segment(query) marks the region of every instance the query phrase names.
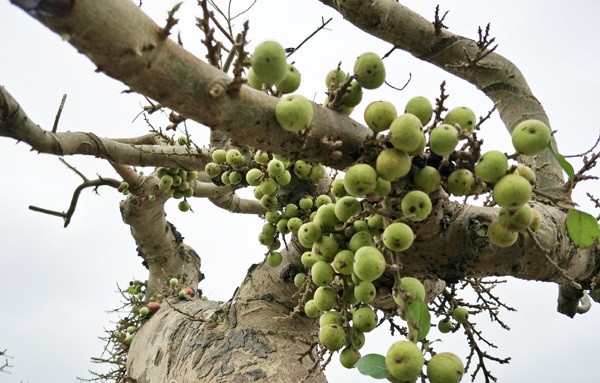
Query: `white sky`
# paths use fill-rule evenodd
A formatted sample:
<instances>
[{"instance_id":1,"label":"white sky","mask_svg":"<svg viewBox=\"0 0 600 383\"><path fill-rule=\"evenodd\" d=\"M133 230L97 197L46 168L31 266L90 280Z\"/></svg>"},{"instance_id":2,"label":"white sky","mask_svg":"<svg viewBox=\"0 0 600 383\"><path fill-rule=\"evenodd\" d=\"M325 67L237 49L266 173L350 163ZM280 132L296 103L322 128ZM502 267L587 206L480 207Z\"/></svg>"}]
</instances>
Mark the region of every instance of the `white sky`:
<instances>
[{"instance_id":1,"label":"white sky","mask_svg":"<svg viewBox=\"0 0 600 383\"><path fill-rule=\"evenodd\" d=\"M13 367L10 375L0 373L0 382L76 382L75 376L88 377L89 358L100 354L102 343L96 339L104 327L111 327L106 310L117 306L116 282L124 286L130 279L146 277L127 226L122 223L117 205L122 196L111 190L101 188L99 197L88 191L83 193L70 227L63 229L61 219L28 211L29 204L65 211L79 179L54 157L30 152L27 145L0 138L0 153L4 163L0 191L1 204L0 217L0 349L8 349ZM513 60L523 71L535 93L546 108L563 154L585 152L600 132L595 115L600 85L597 18L600 13L600 4L592 0L576 2L514 1L485 2L465 0L447 2L441 7L452 9L445 22L453 32L474 37L478 26L491 22L499 53ZM124 85L95 72L87 59L27 15L4 0L0 2L0 83L14 95L35 122L50 129L63 92L69 95L58 130L92 131L103 137L144 135L147 128L140 118L132 124L142 99L135 95L123 95ZM501 382L542 381L550 383L568 381L589 382L597 380L596 344L600 341L600 310L595 305L589 314L571 320L556 313L556 286L512 281L501 290L506 301L520 311L503 316L513 329L509 333L496 330L484 317L474 319L485 327L488 337L500 347L497 355L514 357L509 366L489 365ZM365 51L386 52L390 46L361 33L316 1L259 0L250 16L252 45L274 37L285 46L294 46L320 24L321 17L334 17L329 31L323 31L292 57L304 77L300 92L318 102L323 99L323 75L341 60L345 69L350 71L354 57ZM251 263L260 261L263 251L256 239L262 221L255 217L235 217L201 201L192 201L195 214L178 212L174 203L168 204L169 218L201 256L207 280L199 285L210 299L228 299ZM446 80L450 106L469 105L481 116L492 106L472 86L398 51L387 62L389 82L403 84L412 72L412 81L404 91L366 91L365 100L352 116L362 122L362 109L371 100L388 99L400 110L408 99L418 94L436 98L440 81ZM191 16L201 14L194 0L181 9L189 15L181 21L185 47L198 53L201 36L195 33ZM96 174L115 176L109 166L100 160L79 157L67 159L92 178ZM491 149L508 150L509 140L497 118L484 128ZM332 364L328 375L333 381L367 382L371 380ZM368 340L364 353L384 351L394 341L384 331ZM460 332L444 339L437 349L467 355ZM412 0L403 2L431 19L436 2ZM171 2L144 1L161 23ZM589 209L584 192L598 190L597 184L588 183L576 194L577 202ZM197 126L193 132L196 142L202 142L208 131ZM238 0L239 8L250 2Z\"/></svg>"}]
</instances>

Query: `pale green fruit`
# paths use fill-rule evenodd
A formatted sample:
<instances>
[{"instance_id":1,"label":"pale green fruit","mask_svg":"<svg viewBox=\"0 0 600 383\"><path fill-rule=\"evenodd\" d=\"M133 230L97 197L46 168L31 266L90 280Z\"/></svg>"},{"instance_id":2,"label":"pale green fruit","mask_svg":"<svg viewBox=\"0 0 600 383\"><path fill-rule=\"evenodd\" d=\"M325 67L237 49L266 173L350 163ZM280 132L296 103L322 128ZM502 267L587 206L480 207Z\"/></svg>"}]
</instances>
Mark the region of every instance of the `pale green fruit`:
<instances>
[{"instance_id":1,"label":"pale green fruit","mask_svg":"<svg viewBox=\"0 0 600 383\"><path fill-rule=\"evenodd\" d=\"M291 217L287 222L287 227L292 233L297 234L300 228L303 223L301 219L297 217Z\"/></svg>"},{"instance_id":2,"label":"pale green fruit","mask_svg":"<svg viewBox=\"0 0 600 383\"><path fill-rule=\"evenodd\" d=\"M342 71L338 69L334 69L334 70L329 71L327 75L326 74L325 84L328 89L333 90L337 89L346 79L347 75Z\"/></svg>"},{"instance_id":3,"label":"pale green fruit","mask_svg":"<svg viewBox=\"0 0 600 383\"><path fill-rule=\"evenodd\" d=\"M284 77L282 80L275 84L277 91L283 94L287 94L295 92L299 88L301 81L301 75L299 71L292 65L288 63L288 67Z\"/></svg>"},{"instance_id":4,"label":"pale green fruit","mask_svg":"<svg viewBox=\"0 0 600 383\"><path fill-rule=\"evenodd\" d=\"M346 302L352 305L358 304L359 302L356 298L353 291L353 288L347 288L343 290L343 297Z\"/></svg>"},{"instance_id":5,"label":"pale green fruit","mask_svg":"<svg viewBox=\"0 0 600 383\"><path fill-rule=\"evenodd\" d=\"M336 324L341 326L344 322L344 320L343 316L341 312L333 311L326 311L321 314L321 315L319 319L319 327L323 327L329 324Z\"/></svg>"},{"instance_id":6,"label":"pale green fruit","mask_svg":"<svg viewBox=\"0 0 600 383\"><path fill-rule=\"evenodd\" d=\"M393 104L387 101L376 101L369 104L364 111L364 119L367 125L373 132L377 133L389 129L390 125L397 115L397 111Z\"/></svg>"},{"instance_id":7,"label":"pale green fruit","mask_svg":"<svg viewBox=\"0 0 600 383\"><path fill-rule=\"evenodd\" d=\"M331 193L335 198L341 198L348 195L348 193L345 188L343 179L338 178L334 180L333 180L330 187Z\"/></svg>"},{"instance_id":8,"label":"pale green fruit","mask_svg":"<svg viewBox=\"0 0 600 383\"><path fill-rule=\"evenodd\" d=\"M505 207L501 207L498 217L498 222L505 228L510 231L515 232L519 232L527 229L530 225L533 219L534 215L533 210L528 204L524 204L515 208Z\"/></svg>"},{"instance_id":9,"label":"pale green fruit","mask_svg":"<svg viewBox=\"0 0 600 383\"><path fill-rule=\"evenodd\" d=\"M289 218L296 217L298 214L298 206L292 203L290 203L285 206L283 216L287 218Z\"/></svg>"},{"instance_id":10,"label":"pale green fruit","mask_svg":"<svg viewBox=\"0 0 600 383\"><path fill-rule=\"evenodd\" d=\"M348 249L354 252L358 250L363 247L375 247L375 243L373 239L373 236L368 229L368 225L366 231L359 231L353 234L348 243Z\"/></svg>"},{"instance_id":11,"label":"pale green fruit","mask_svg":"<svg viewBox=\"0 0 600 383\"><path fill-rule=\"evenodd\" d=\"M346 249L338 252L334 257L332 264L334 268L339 274L346 275L351 275L353 271L353 267L354 253L350 250Z\"/></svg>"},{"instance_id":12,"label":"pale green fruit","mask_svg":"<svg viewBox=\"0 0 600 383\"><path fill-rule=\"evenodd\" d=\"M417 190L413 190L406 194L402 200L401 205L401 210L405 216L413 221L421 221L428 217L432 209L432 204L430 199L428 195L421 191Z\"/></svg>"},{"instance_id":13,"label":"pale green fruit","mask_svg":"<svg viewBox=\"0 0 600 383\"><path fill-rule=\"evenodd\" d=\"M190 187L190 186L189 182L185 181L182 181L182 182L178 187L179 190L183 192L187 191Z\"/></svg>"},{"instance_id":14,"label":"pale green fruit","mask_svg":"<svg viewBox=\"0 0 600 383\"><path fill-rule=\"evenodd\" d=\"M457 169L452 172L448 178L448 189L451 194L455 196L465 196L470 194L473 187L475 181L472 172L467 169Z\"/></svg>"},{"instance_id":15,"label":"pale green fruit","mask_svg":"<svg viewBox=\"0 0 600 383\"><path fill-rule=\"evenodd\" d=\"M304 306L304 313L310 318L315 318L320 315L319 314L319 309L315 306L315 302L311 299L306 302Z\"/></svg>"},{"instance_id":16,"label":"pale green fruit","mask_svg":"<svg viewBox=\"0 0 600 383\"><path fill-rule=\"evenodd\" d=\"M464 373L464 367L462 361L455 354L448 352L443 352L435 355L427 362L427 374L430 383L459 383L461 380Z\"/></svg>"},{"instance_id":17,"label":"pale green fruit","mask_svg":"<svg viewBox=\"0 0 600 383\"><path fill-rule=\"evenodd\" d=\"M392 186L391 182L384 179L380 177L378 177L377 181L377 185L373 193L377 194L378 196L383 197L387 196L391 191L392 190Z\"/></svg>"},{"instance_id":18,"label":"pale green fruit","mask_svg":"<svg viewBox=\"0 0 600 383\"><path fill-rule=\"evenodd\" d=\"M361 281L354 286L354 294L356 298L359 301L363 303L369 303L374 300L377 291L373 283L369 281Z\"/></svg>"},{"instance_id":19,"label":"pale green fruit","mask_svg":"<svg viewBox=\"0 0 600 383\"><path fill-rule=\"evenodd\" d=\"M335 305L336 299L336 291L332 287L328 286L319 286L315 291L313 296L313 300L316 308L317 308L321 311L328 311L332 309Z\"/></svg>"},{"instance_id":20,"label":"pale green fruit","mask_svg":"<svg viewBox=\"0 0 600 383\"><path fill-rule=\"evenodd\" d=\"M444 119L444 123L451 125L455 127L459 127L466 131L467 133L471 133L474 129L476 125L476 117L474 112L470 108L466 107L458 107L449 111L446 115Z\"/></svg>"},{"instance_id":21,"label":"pale green fruit","mask_svg":"<svg viewBox=\"0 0 600 383\"><path fill-rule=\"evenodd\" d=\"M306 280L306 274L304 273L299 273L294 276L294 283L297 288L299 288L303 286Z\"/></svg>"},{"instance_id":22,"label":"pale green fruit","mask_svg":"<svg viewBox=\"0 0 600 383\"><path fill-rule=\"evenodd\" d=\"M315 204L317 208L318 208L326 204L332 203L332 202L331 198L328 195L322 194L316 197Z\"/></svg>"},{"instance_id":23,"label":"pale green fruit","mask_svg":"<svg viewBox=\"0 0 600 383\"><path fill-rule=\"evenodd\" d=\"M425 97L421 96L417 96L410 99L407 103L405 108L404 113L409 113L414 115L418 117L424 127L429 121L430 121L433 115L433 109L432 105L429 100Z\"/></svg>"},{"instance_id":24,"label":"pale green fruit","mask_svg":"<svg viewBox=\"0 0 600 383\"><path fill-rule=\"evenodd\" d=\"M508 169L508 160L505 154L497 150L493 150L485 153L480 157L475 167L475 174L482 180L486 182L492 183L496 182L505 175Z\"/></svg>"},{"instance_id":25,"label":"pale green fruit","mask_svg":"<svg viewBox=\"0 0 600 383\"><path fill-rule=\"evenodd\" d=\"M287 156L274 154L272 159L276 159L280 161L284 164L284 166L286 169L290 167L291 163L291 161L286 157Z\"/></svg>"},{"instance_id":26,"label":"pale green fruit","mask_svg":"<svg viewBox=\"0 0 600 383\"><path fill-rule=\"evenodd\" d=\"M186 180L191 183L192 182L196 181L198 177L198 171L192 170L194 171L189 171L187 175Z\"/></svg>"},{"instance_id":27,"label":"pale green fruit","mask_svg":"<svg viewBox=\"0 0 600 383\"><path fill-rule=\"evenodd\" d=\"M371 282L379 278L385 270L386 263L382 253L377 248L369 246L363 246L356 251L354 255L353 270L356 275L362 280Z\"/></svg>"},{"instance_id":28,"label":"pale green fruit","mask_svg":"<svg viewBox=\"0 0 600 383\"><path fill-rule=\"evenodd\" d=\"M339 250L339 245L337 241L333 237L329 235L323 235L320 240L314 243L311 250L314 254L320 257L323 261L330 262L332 261Z\"/></svg>"},{"instance_id":29,"label":"pale green fruit","mask_svg":"<svg viewBox=\"0 0 600 383\"><path fill-rule=\"evenodd\" d=\"M303 180L308 179L310 178L310 174L312 167L310 164L302 160L298 160L294 162L293 169L294 172L298 177L299 178Z\"/></svg>"},{"instance_id":30,"label":"pale green fruit","mask_svg":"<svg viewBox=\"0 0 600 383\"><path fill-rule=\"evenodd\" d=\"M377 213L372 215L367 218L367 224L371 233L374 233L378 234L384 231L384 224L383 217L379 214L377 214Z\"/></svg>"},{"instance_id":31,"label":"pale green fruit","mask_svg":"<svg viewBox=\"0 0 600 383\"><path fill-rule=\"evenodd\" d=\"M369 231L369 227L366 221L362 220L357 220L353 222L352 227L355 233L356 232L357 233L363 231Z\"/></svg>"},{"instance_id":32,"label":"pale green fruit","mask_svg":"<svg viewBox=\"0 0 600 383\"><path fill-rule=\"evenodd\" d=\"M314 242L316 242L321 238L322 234L322 229L317 223L313 222L307 222L300 227L298 231L298 239L301 245L307 248L311 248Z\"/></svg>"},{"instance_id":33,"label":"pale green fruit","mask_svg":"<svg viewBox=\"0 0 600 383\"><path fill-rule=\"evenodd\" d=\"M214 178L220 175L221 171L221 169L219 165L214 162L208 162L205 167L205 171L208 177L213 178ZM167 175L166 177L168 177L172 180L171 176Z\"/></svg>"},{"instance_id":34,"label":"pale green fruit","mask_svg":"<svg viewBox=\"0 0 600 383\"><path fill-rule=\"evenodd\" d=\"M281 99L278 103L275 110L275 114L277 121L281 127L290 132L297 133L306 128L313 118L313 108L311 102L303 96L294 94Z\"/></svg>"},{"instance_id":35,"label":"pale green fruit","mask_svg":"<svg viewBox=\"0 0 600 383\"><path fill-rule=\"evenodd\" d=\"M314 203L313 202L312 198L308 197L304 197L300 199L298 205L302 210L307 211L312 209Z\"/></svg>"},{"instance_id":36,"label":"pale green fruit","mask_svg":"<svg viewBox=\"0 0 600 383\"><path fill-rule=\"evenodd\" d=\"M349 369L353 368L361 357L360 352L356 350L351 347L346 347L341 351L339 356L340 364L344 367Z\"/></svg>"},{"instance_id":37,"label":"pale green fruit","mask_svg":"<svg viewBox=\"0 0 600 383\"><path fill-rule=\"evenodd\" d=\"M437 326L439 331L442 333L449 333L451 330L452 332L453 326L452 321L448 318L446 318L439 321Z\"/></svg>"},{"instance_id":38,"label":"pale green fruit","mask_svg":"<svg viewBox=\"0 0 600 383\"><path fill-rule=\"evenodd\" d=\"M275 224L279 221L280 217L280 213L276 210L270 210L265 213L265 219L268 223Z\"/></svg>"},{"instance_id":39,"label":"pale green fruit","mask_svg":"<svg viewBox=\"0 0 600 383\"><path fill-rule=\"evenodd\" d=\"M377 315L373 309L369 306L365 306L358 309L353 313L352 319L354 327L363 333L372 331L377 325Z\"/></svg>"},{"instance_id":40,"label":"pale green fruit","mask_svg":"<svg viewBox=\"0 0 600 383\"><path fill-rule=\"evenodd\" d=\"M263 207L268 210L272 210L277 208L278 206L278 200L276 196L274 195L265 194L260 200L260 202Z\"/></svg>"},{"instance_id":41,"label":"pale green fruit","mask_svg":"<svg viewBox=\"0 0 600 383\"><path fill-rule=\"evenodd\" d=\"M375 168L378 175L385 180L393 182L407 175L411 168L412 164L411 159L406 152L392 148L385 149L380 152L376 160Z\"/></svg>"},{"instance_id":42,"label":"pale green fruit","mask_svg":"<svg viewBox=\"0 0 600 383\"><path fill-rule=\"evenodd\" d=\"M147 316L150 312L149 308L144 306L139 309L139 314L144 317L145 316Z\"/></svg>"},{"instance_id":43,"label":"pale green fruit","mask_svg":"<svg viewBox=\"0 0 600 383\"><path fill-rule=\"evenodd\" d=\"M262 227L261 232L265 234L267 236L273 237L275 236L277 231L277 227L274 225L270 223L265 223Z\"/></svg>"},{"instance_id":44,"label":"pale green fruit","mask_svg":"<svg viewBox=\"0 0 600 383\"><path fill-rule=\"evenodd\" d=\"M274 243L275 238L272 236L270 236L262 232L258 235L259 244L269 247Z\"/></svg>"},{"instance_id":45,"label":"pale green fruit","mask_svg":"<svg viewBox=\"0 0 600 383\"><path fill-rule=\"evenodd\" d=\"M375 89L379 87L384 83L386 75L386 70L382 59L376 54L371 52L367 52L360 55L356 60L354 66L354 75L356 79L361 85L363 87L367 89Z\"/></svg>"},{"instance_id":46,"label":"pale green fruit","mask_svg":"<svg viewBox=\"0 0 600 383\"><path fill-rule=\"evenodd\" d=\"M268 163L269 161L269 155L268 153L261 150L257 150L254 155L254 160L258 163L263 165Z\"/></svg>"},{"instance_id":47,"label":"pale green fruit","mask_svg":"<svg viewBox=\"0 0 600 383\"><path fill-rule=\"evenodd\" d=\"M301 256L301 262L306 268L310 268L317 262L321 260L319 256L315 254L311 251L306 251L308 252L304 252Z\"/></svg>"},{"instance_id":48,"label":"pale green fruit","mask_svg":"<svg viewBox=\"0 0 600 383\"><path fill-rule=\"evenodd\" d=\"M528 180L531 184L534 184L536 180L536 176L534 171L528 166L522 164L518 164L517 167L517 174Z\"/></svg>"},{"instance_id":49,"label":"pale green fruit","mask_svg":"<svg viewBox=\"0 0 600 383\"><path fill-rule=\"evenodd\" d=\"M291 181L291 174L288 170L284 170L284 171L281 175L276 177L276 181L280 186L284 186L290 183Z\"/></svg>"},{"instance_id":50,"label":"pale green fruit","mask_svg":"<svg viewBox=\"0 0 600 383\"><path fill-rule=\"evenodd\" d=\"M172 287L174 287L178 285L179 283L178 279L176 278L171 278L169 281L169 285Z\"/></svg>"},{"instance_id":51,"label":"pale green fruit","mask_svg":"<svg viewBox=\"0 0 600 383\"><path fill-rule=\"evenodd\" d=\"M530 199L532 191L531 184L524 178L516 174L508 174L501 178L494 187L493 192L494 199L499 206L504 207L516 207L524 204Z\"/></svg>"},{"instance_id":52,"label":"pale green fruit","mask_svg":"<svg viewBox=\"0 0 600 383\"><path fill-rule=\"evenodd\" d=\"M390 127L389 140L396 149L408 152L418 150L424 140L424 134L422 128L422 124L418 117L408 113L405 113L395 118Z\"/></svg>"},{"instance_id":53,"label":"pale green fruit","mask_svg":"<svg viewBox=\"0 0 600 383\"><path fill-rule=\"evenodd\" d=\"M533 211L533 217L529 227L534 232L540 229L542 221L542 219L541 215L538 211L534 210Z\"/></svg>"},{"instance_id":54,"label":"pale green fruit","mask_svg":"<svg viewBox=\"0 0 600 383\"><path fill-rule=\"evenodd\" d=\"M406 340L398 341L391 345L386 354L385 361L387 369L393 377L402 381L414 381L420 375L425 361L421 352L415 344Z\"/></svg>"},{"instance_id":55,"label":"pale green fruit","mask_svg":"<svg viewBox=\"0 0 600 383\"><path fill-rule=\"evenodd\" d=\"M227 151L226 156L226 162L233 167L233 168L238 169L242 167L246 164L246 161L244 157L240 152L239 150L235 149L231 149Z\"/></svg>"},{"instance_id":56,"label":"pale green fruit","mask_svg":"<svg viewBox=\"0 0 600 383\"><path fill-rule=\"evenodd\" d=\"M512 142L515 149L520 153L526 155L535 155L543 151L548 145L551 139L551 132L547 125L538 120L526 120L518 124L514 129L512 133Z\"/></svg>"},{"instance_id":57,"label":"pale green fruit","mask_svg":"<svg viewBox=\"0 0 600 383\"><path fill-rule=\"evenodd\" d=\"M360 202L354 197L350 196L346 196L341 198L336 201L334 211L336 216L338 220L342 222L346 222L350 218L358 213L362 211L362 206Z\"/></svg>"},{"instance_id":58,"label":"pale green fruit","mask_svg":"<svg viewBox=\"0 0 600 383\"><path fill-rule=\"evenodd\" d=\"M427 144L425 134L421 134L420 141L418 146L413 150L407 151L407 154L411 156L416 156L420 155L425 152L426 142Z\"/></svg>"},{"instance_id":59,"label":"pale green fruit","mask_svg":"<svg viewBox=\"0 0 600 383\"><path fill-rule=\"evenodd\" d=\"M401 289L405 292L409 294L413 297L413 300L417 300L424 301L426 293L424 286L421 281L415 278L411 277L402 277L401 280Z\"/></svg>"},{"instance_id":60,"label":"pale green fruit","mask_svg":"<svg viewBox=\"0 0 600 383\"><path fill-rule=\"evenodd\" d=\"M165 175L161 177L159 185L162 191L169 191L170 189L173 184L173 177L169 175Z\"/></svg>"},{"instance_id":61,"label":"pale green fruit","mask_svg":"<svg viewBox=\"0 0 600 383\"><path fill-rule=\"evenodd\" d=\"M331 351L336 351L340 349L345 346L346 340L346 334L343 327L339 325L335 324L330 324L320 328L319 335L319 340L322 345L327 349Z\"/></svg>"},{"instance_id":62,"label":"pale green fruit","mask_svg":"<svg viewBox=\"0 0 600 383\"><path fill-rule=\"evenodd\" d=\"M458 323L463 324L467 323L468 317L469 314L467 309L463 307L458 307L453 310L452 314L452 318L458 322Z\"/></svg>"},{"instance_id":63,"label":"pale green fruit","mask_svg":"<svg viewBox=\"0 0 600 383\"><path fill-rule=\"evenodd\" d=\"M377 172L369 164L355 164L348 168L344 180L344 187L350 195L357 197L362 197L374 191L377 185Z\"/></svg>"},{"instance_id":64,"label":"pale green fruit","mask_svg":"<svg viewBox=\"0 0 600 383\"><path fill-rule=\"evenodd\" d=\"M341 96L341 103L342 107L350 108L351 113L353 107L357 106L362 100L363 93L361 85L357 81L353 80L346 89L345 93ZM342 113L346 110L342 109ZM348 115L350 113L343 113Z\"/></svg>"},{"instance_id":65,"label":"pale green fruit","mask_svg":"<svg viewBox=\"0 0 600 383\"><path fill-rule=\"evenodd\" d=\"M499 221L494 220L489 225L486 233L490 241L495 245L499 247L508 247L512 245L517 241L518 237L518 233L509 231L501 225Z\"/></svg>"},{"instance_id":66,"label":"pale green fruit","mask_svg":"<svg viewBox=\"0 0 600 383\"><path fill-rule=\"evenodd\" d=\"M332 266L328 262L322 261L317 261L311 268L311 277L316 286L325 286L331 284L335 276L335 272Z\"/></svg>"},{"instance_id":67,"label":"pale green fruit","mask_svg":"<svg viewBox=\"0 0 600 383\"><path fill-rule=\"evenodd\" d=\"M270 86L280 82L285 76L288 69L286 54L285 49L278 43L274 41L265 41L256 47L251 57L251 65L255 74L260 81Z\"/></svg>"},{"instance_id":68,"label":"pale green fruit","mask_svg":"<svg viewBox=\"0 0 600 383\"><path fill-rule=\"evenodd\" d=\"M270 178L269 178L262 180L258 187L257 188L261 190L265 195L271 195L275 194L279 187L278 183L274 180Z\"/></svg>"},{"instance_id":69,"label":"pale green fruit","mask_svg":"<svg viewBox=\"0 0 600 383\"><path fill-rule=\"evenodd\" d=\"M327 169L324 165L320 164L315 164L311 169L310 175L310 179L314 181L317 181L321 179L326 176L327 176Z\"/></svg>"},{"instance_id":70,"label":"pale green fruit","mask_svg":"<svg viewBox=\"0 0 600 383\"><path fill-rule=\"evenodd\" d=\"M247 74L247 85L254 89L259 90L263 89L262 88L262 82L256 75L253 68L251 66Z\"/></svg>"},{"instance_id":71,"label":"pale green fruit","mask_svg":"<svg viewBox=\"0 0 600 383\"><path fill-rule=\"evenodd\" d=\"M271 159L273 160L270 160L267 166L267 170L269 177L274 178L278 177L278 176L282 175L285 170L284 166L282 162L276 159Z\"/></svg>"},{"instance_id":72,"label":"pale green fruit","mask_svg":"<svg viewBox=\"0 0 600 383\"><path fill-rule=\"evenodd\" d=\"M274 251L276 252L270 252L267 256L266 261L267 259L267 264L271 267L275 267L279 266L282 262L282 256L280 252Z\"/></svg>"},{"instance_id":73,"label":"pale green fruit","mask_svg":"<svg viewBox=\"0 0 600 383\"><path fill-rule=\"evenodd\" d=\"M227 151L223 149L216 149L211 153L211 157L214 162L218 164L224 164L226 161L226 157Z\"/></svg>"},{"instance_id":74,"label":"pale green fruit","mask_svg":"<svg viewBox=\"0 0 600 383\"><path fill-rule=\"evenodd\" d=\"M409 248L412 244L414 240L414 234L411 228L407 225L401 222L396 222L387 226L382 235L382 239L385 246L389 249L395 251L403 251Z\"/></svg>"},{"instance_id":75,"label":"pale green fruit","mask_svg":"<svg viewBox=\"0 0 600 383\"><path fill-rule=\"evenodd\" d=\"M327 230L329 229L333 229L335 225L337 225L339 221L335 213L335 203L329 203L319 207L313 220L316 223L322 228Z\"/></svg>"},{"instance_id":76,"label":"pale green fruit","mask_svg":"<svg viewBox=\"0 0 600 383\"><path fill-rule=\"evenodd\" d=\"M432 152L441 156L446 156L452 153L455 149L458 142L458 132L454 126L447 124L441 124L433 129L430 134L429 145Z\"/></svg>"},{"instance_id":77,"label":"pale green fruit","mask_svg":"<svg viewBox=\"0 0 600 383\"><path fill-rule=\"evenodd\" d=\"M178 209L183 212L185 212L189 211L191 206L190 205L188 201L184 200L178 203Z\"/></svg>"},{"instance_id":78,"label":"pale green fruit","mask_svg":"<svg viewBox=\"0 0 600 383\"><path fill-rule=\"evenodd\" d=\"M426 166L417 170L413 177L413 183L416 188L426 193L431 193L439 189L441 185L441 176L437 169L430 166Z\"/></svg>"},{"instance_id":79,"label":"pale green fruit","mask_svg":"<svg viewBox=\"0 0 600 383\"><path fill-rule=\"evenodd\" d=\"M242 175L240 172L236 171L233 171L229 173L229 183L233 185L236 185L240 183L242 179Z\"/></svg>"},{"instance_id":80,"label":"pale green fruit","mask_svg":"<svg viewBox=\"0 0 600 383\"><path fill-rule=\"evenodd\" d=\"M287 225L288 223L288 219L286 218L282 218L277 222L276 227L278 232L285 235L289 233L289 230Z\"/></svg>"}]
</instances>

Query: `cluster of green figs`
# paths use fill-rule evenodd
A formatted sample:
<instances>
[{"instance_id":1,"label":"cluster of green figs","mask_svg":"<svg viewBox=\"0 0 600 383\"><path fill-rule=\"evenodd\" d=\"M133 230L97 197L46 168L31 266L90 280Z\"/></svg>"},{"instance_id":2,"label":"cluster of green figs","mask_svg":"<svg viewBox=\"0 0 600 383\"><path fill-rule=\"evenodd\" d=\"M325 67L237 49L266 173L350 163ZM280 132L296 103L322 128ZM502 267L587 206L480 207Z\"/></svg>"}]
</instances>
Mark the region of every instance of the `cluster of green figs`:
<instances>
[{"instance_id":1,"label":"cluster of green figs","mask_svg":"<svg viewBox=\"0 0 600 383\"><path fill-rule=\"evenodd\" d=\"M205 171L216 183L233 184L243 183L255 187L254 194L266 210L264 224L258 238L266 248L266 262L275 268L282 263L281 247L287 243L286 236L292 235L305 250L299 260L305 270L295 275L294 282L304 293L299 305L308 317L320 319L319 338L321 345L332 352L340 351L340 364L353 368L361 356L359 351L365 340L364 334L373 330L378 324L378 312L372 305L377 296L378 279L391 267L393 253L408 251L415 240L414 223L427 220L432 211L432 198L446 198L444 193L458 197L490 193L500 209L496 219L489 225L487 236L494 245L504 247L514 244L520 232L539 229L541 217L529 204L536 175L529 167L508 161L517 157L493 150L481 153L471 138L478 125L475 113L469 107L457 107L434 117L434 108L427 98L419 96L407 101L402 114L388 101L371 102L365 109L364 121L373 132L371 145L377 148L376 153L347 168L344 175L331 181L328 193L317 195L305 194L290 202L288 193L281 193L290 182L317 181L327 175L325 166L263 152L243 153L238 149L215 149ZM416 382L424 367L431 383L454 383L462 380L463 364L455 354L445 352L433 354L427 362L417 344L427 332L394 343L387 351L385 360L391 382ZM357 57L351 74L336 68L326 75L327 98L323 105L348 115L361 100L363 89L376 89L385 82L385 68L382 58L368 51ZM277 95L292 93L299 87L301 76L295 67L287 63L285 49L272 40L257 46L251 57L248 84L255 89L270 90ZM314 104L301 95L291 94L280 99L275 111L276 122L289 133L298 134L311 127ZM535 155L546 149L551 140L551 131L542 121L525 120L513 129L512 141L517 154ZM399 317L410 322L411 305L415 302L425 306L426 295L424 285L416 278L395 275L393 297L397 304ZM438 324L440 331L447 332L466 322L467 312L459 306Z\"/></svg>"}]
</instances>

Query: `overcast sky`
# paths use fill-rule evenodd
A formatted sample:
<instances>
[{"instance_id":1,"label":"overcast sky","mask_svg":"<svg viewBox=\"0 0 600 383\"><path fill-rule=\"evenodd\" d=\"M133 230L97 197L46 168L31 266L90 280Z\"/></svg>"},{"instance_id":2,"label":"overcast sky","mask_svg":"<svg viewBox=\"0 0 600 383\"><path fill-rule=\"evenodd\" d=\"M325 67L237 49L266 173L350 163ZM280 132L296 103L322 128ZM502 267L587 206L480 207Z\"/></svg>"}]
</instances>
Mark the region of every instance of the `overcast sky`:
<instances>
[{"instance_id":1,"label":"overcast sky","mask_svg":"<svg viewBox=\"0 0 600 383\"><path fill-rule=\"evenodd\" d=\"M28 145L0 138L0 157L3 161L0 189L1 206L0 221L0 349L9 349L11 374L0 374L0 382L75 382L77 377L88 377L89 358L100 354L102 343L96 339L112 319L105 311L120 305L115 284L125 284L133 278L146 278L128 228L121 220L117 203L123 197L113 190L100 189L100 196L85 190L69 228L62 228L62 219L28 211L29 204L57 210L66 210L79 178L52 156L30 153ZM548 113L563 154L585 152L600 132L595 114L600 86L597 18L600 13L600 3L593 0L573 2L511 0L492 2L464 0L444 2L443 8L452 9L445 22L453 32L476 38L477 27L490 22L499 47L497 52L509 58L519 66ZM148 128L140 118L132 123L143 101L139 96L121 94L127 87L94 71L94 66L65 42L5 0L0 0L0 84L13 94L35 122L50 130L62 94L69 94L58 130L91 131L104 137L144 135ZM499 331L482 317L473 319L484 326L489 338L499 346L498 356L513 356L510 365L490 365L501 382L543 381L548 383L597 381L597 345L600 340L600 309L595 305L589 313L571 320L555 312L557 288L553 285L512 281L501 289L504 299L520 311L504 316L512 331ZM250 14L252 45L273 37L286 46L295 46L325 19L333 17L329 30L321 32L292 57L303 76L300 92L319 103L324 98L323 77L342 60L344 69L351 70L354 58L363 51L388 52L389 46L354 29L339 16L314 0L259 0ZM210 299L227 300L252 263L260 261L263 250L256 239L262 221L258 217L234 216L202 201L191 201L195 213L179 213L174 202L167 205L169 218L199 253L207 280L199 286ZM403 93L391 90L369 91L352 117L362 122L362 110L371 100L388 99L400 110L408 99L419 94L435 99L441 81L446 80L450 106L468 105L482 116L492 105L472 86L398 51L386 61L390 83L403 85L411 72L413 78ZM194 1L188 1L181 10L189 16L181 20L184 46L201 56L200 35L195 32L192 16L201 14ZM483 128L490 149L509 150L509 139L497 117ZM100 160L78 157L67 159L89 176L116 176L110 167ZM463 359L467 352L460 332L444 338L437 350L456 351ZM367 382L371 380L332 364L329 374L331 381ZM382 332L368 341L364 352L384 352L394 340ZM166 11L174 2L143 2L162 25ZM402 2L432 19L435 2L414 0ZM582 208L591 209L584 192L598 190L598 184L587 183L574 196ZM205 142L208 130L195 126L192 134L197 143ZM239 8L250 1L239 0L232 3Z\"/></svg>"}]
</instances>

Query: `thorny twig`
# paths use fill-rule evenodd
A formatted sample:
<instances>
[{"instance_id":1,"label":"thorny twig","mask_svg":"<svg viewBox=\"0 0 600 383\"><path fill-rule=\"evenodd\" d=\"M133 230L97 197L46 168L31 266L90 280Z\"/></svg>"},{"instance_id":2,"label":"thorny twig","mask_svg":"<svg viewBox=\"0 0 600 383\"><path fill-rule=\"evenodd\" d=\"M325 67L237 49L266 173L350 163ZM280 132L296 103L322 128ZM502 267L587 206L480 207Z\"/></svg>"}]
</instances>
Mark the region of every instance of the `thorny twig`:
<instances>
[{"instance_id":1,"label":"thorny twig","mask_svg":"<svg viewBox=\"0 0 600 383\"><path fill-rule=\"evenodd\" d=\"M442 29L446 29L448 28L443 22L449 11L444 12L444 14L440 17L439 13L440 11L439 5L436 5L435 12L434 21L432 22L436 34L440 34L442 30Z\"/></svg>"},{"instance_id":2,"label":"thorny twig","mask_svg":"<svg viewBox=\"0 0 600 383\"><path fill-rule=\"evenodd\" d=\"M175 4L172 8L168 13L168 18L167 16L166 24L162 29L159 35L162 39L166 39L170 34L171 33L171 29L178 23L178 19L174 18L175 13L179 10L182 4L182 2Z\"/></svg>"}]
</instances>

